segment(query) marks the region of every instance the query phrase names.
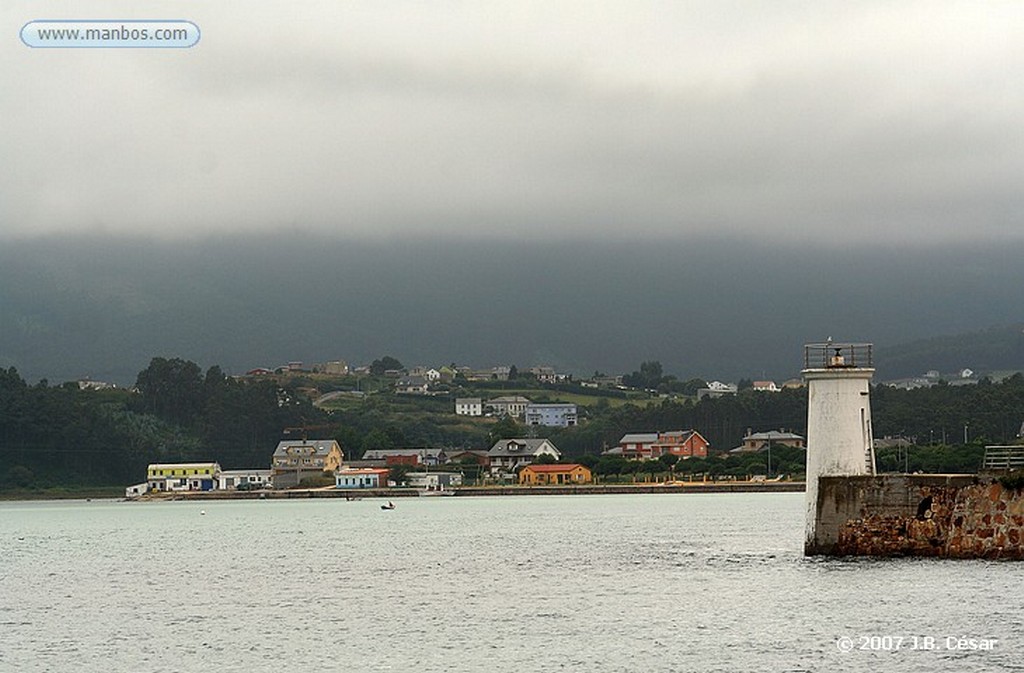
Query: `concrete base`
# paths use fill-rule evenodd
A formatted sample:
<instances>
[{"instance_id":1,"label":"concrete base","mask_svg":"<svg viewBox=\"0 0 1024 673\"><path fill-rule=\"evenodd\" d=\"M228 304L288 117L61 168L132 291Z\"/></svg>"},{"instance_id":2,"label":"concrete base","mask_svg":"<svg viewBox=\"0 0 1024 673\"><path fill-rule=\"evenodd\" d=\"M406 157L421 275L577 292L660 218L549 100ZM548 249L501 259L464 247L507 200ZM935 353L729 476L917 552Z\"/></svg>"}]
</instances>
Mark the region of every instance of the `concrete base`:
<instances>
[{"instance_id":1,"label":"concrete base","mask_svg":"<svg viewBox=\"0 0 1024 673\"><path fill-rule=\"evenodd\" d=\"M1006 489L995 479L970 475L884 475L880 476L825 477L819 479L814 534L805 546L806 555L909 556L928 556L958 558L1003 558L1024 559L1024 492Z\"/></svg>"}]
</instances>

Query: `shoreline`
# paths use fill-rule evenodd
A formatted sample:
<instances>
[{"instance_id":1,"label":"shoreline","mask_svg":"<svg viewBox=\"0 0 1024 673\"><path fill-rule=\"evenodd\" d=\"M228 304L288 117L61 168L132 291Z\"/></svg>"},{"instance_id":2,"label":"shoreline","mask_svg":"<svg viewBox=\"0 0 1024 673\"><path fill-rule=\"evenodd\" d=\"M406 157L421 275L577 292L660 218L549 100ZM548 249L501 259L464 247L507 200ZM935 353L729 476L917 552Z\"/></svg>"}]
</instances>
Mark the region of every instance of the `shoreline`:
<instances>
[{"instance_id":1,"label":"shoreline","mask_svg":"<svg viewBox=\"0 0 1024 673\"><path fill-rule=\"evenodd\" d=\"M459 487L443 492L424 492L410 487L375 489L341 489L335 488L244 491L187 491L149 494L129 500L133 502L156 501L267 500L314 498L373 498L446 497L575 495L640 494L672 493L677 494L708 493L781 493L804 492L805 482L703 482L668 484L632 484L557 486L497 486Z\"/></svg>"},{"instance_id":2,"label":"shoreline","mask_svg":"<svg viewBox=\"0 0 1024 673\"><path fill-rule=\"evenodd\" d=\"M119 485L114 487L100 487L78 490L72 490L60 489L35 491L31 490L16 490L0 492L0 502L35 501L82 500L117 500L124 499L124 487Z\"/></svg>"}]
</instances>

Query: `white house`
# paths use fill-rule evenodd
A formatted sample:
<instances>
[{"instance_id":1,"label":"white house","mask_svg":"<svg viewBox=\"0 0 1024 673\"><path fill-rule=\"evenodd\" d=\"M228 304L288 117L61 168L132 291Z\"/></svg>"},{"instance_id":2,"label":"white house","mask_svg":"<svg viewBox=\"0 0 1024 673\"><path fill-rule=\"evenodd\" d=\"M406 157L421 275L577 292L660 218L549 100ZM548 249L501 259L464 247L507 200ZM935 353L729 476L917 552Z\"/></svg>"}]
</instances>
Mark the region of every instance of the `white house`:
<instances>
[{"instance_id":1,"label":"white house","mask_svg":"<svg viewBox=\"0 0 1024 673\"><path fill-rule=\"evenodd\" d=\"M520 417L525 411L527 405L531 404L531 400L522 396L501 396L488 401L486 405L493 415L502 416Z\"/></svg>"},{"instance_id":2,"label":"white house","mask_svg":"<svg viewBox=\"0 0 1024 673\"><path fill-rule=\"evenodd\" d=\"M343 489L383 488L388 485L389 470L385 468L343 468L335 472L336 488Z\"/></svg>"},{"instance_id":3,"label":"white house","mask_svg":"<svg viewBox=\"0 0 1024 673\"><path fill-rule=\"evenodd\" d=\"M472 416L483 416L483 404L481 398L457 398L455 401L455 412L457 415Z\"/></svg>"},{"instance_id":4,"label":"white house","mask_svg":"<svg viewBox=\"0 0 1024 673\"><path fill-rule=\"evenodd\" d=\"M517 438L500 440L494 444L488 453L490 461L490 470L492 474L508 477L514 475L516 469L531 463L537 458L545 454L556 460L560 459L561 455L560 451L548 439Z\"/></svg>"},{"instance_id":5,"label":"white house","mask_svg":"<svg viewBox=\"0 0 1024 673\"><path fill-rule=\"evenodd\" d=\"M699 400L706 397L714 399L727 395L736 395L738 391L736 384L729 384L718 381L710 381L706 388L699 389L697 392L697 399Z\"/></svg>"},{"instance_id":6,"label":"white house","mask_svg":"<svg viewBox=\"0 0 1024 673\"><path fill-rule=\"evenodd\" d=\"M565 427L574 426L578 424L577 406L573 404L559 404L531 404L526 407L524 412L526 425L539 425L551 427Z\"/></svg>"},{"instance_id":7,"label":"white house","mask_svg":"<svg viewBox=\"0 0 1024 673\"><path fill-rule=\"evenodd\" d=\"M410 472L405 475L407 483L410 487L418 488L435 491L463 485L463 474L452 472Z\"/></svg>"},{"instance_id":8,"label":"white house","mask_svg":"<svg viewBox=\"0 0 1024 673\"><path fill-rule=\"evenodd\" d=\"M136 498L149 492L149 482L144 482L142 483L130 486L125 489L125 498L131 499L132 498Z\"/></svg>"},{"instance_id":9,"label":"white house","mask_svg":"<svg viewBox=\"0 0 1024 673\"><path fill-rule=\"evenodd\" d=\"M397 381L395 387L396 393L401 394L424 395L427 393L429 385L427 380L423 377L415 376L403 377Z\"/></svg>"},{"instance_id":10,"label":"white house","mask_svg":"<svg viewBox=\"0 0 1024 673\"><path fill-rule=\"evenodd\" d=\"M218 489L223 490L232 490L237 489L244 484L250 484L244 488L269 488L272 484L272 470L268 469L249 469L247 470L228 470L220 472L218 480Z\"/></svg>"}]
</instances>

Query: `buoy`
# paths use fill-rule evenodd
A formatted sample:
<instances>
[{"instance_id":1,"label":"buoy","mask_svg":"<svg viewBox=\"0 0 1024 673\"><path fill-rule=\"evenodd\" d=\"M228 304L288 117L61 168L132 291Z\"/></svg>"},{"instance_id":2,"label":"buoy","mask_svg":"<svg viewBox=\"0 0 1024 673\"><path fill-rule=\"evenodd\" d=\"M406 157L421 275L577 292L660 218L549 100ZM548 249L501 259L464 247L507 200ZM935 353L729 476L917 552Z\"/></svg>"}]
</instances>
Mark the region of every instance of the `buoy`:
<instances>
[{"instance_id":1,"label":"buoy","mask_svg":"<svg viewBox=\"0 0 1024 673\"><path fill-rule=\"evenodd\" d=\"M204 515L206 514L205 510L201 510L200 513L200 515Z\"/></svg>"}]
</instances>

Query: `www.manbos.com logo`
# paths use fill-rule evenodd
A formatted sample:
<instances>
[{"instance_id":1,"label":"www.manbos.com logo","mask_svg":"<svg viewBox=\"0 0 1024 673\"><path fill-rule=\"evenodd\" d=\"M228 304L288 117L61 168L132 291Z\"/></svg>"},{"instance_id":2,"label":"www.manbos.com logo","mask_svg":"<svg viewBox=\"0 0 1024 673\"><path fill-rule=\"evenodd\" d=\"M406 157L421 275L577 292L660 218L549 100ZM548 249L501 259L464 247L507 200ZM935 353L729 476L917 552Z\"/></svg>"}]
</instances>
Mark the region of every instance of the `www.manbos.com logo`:
<instances>
[{"instance_id":1,"label":"www.manbos.com logo","mask_svg":"<svg viewBox=\"0 0 1024 673\"><path fill-rule=\"evenodd\" d=\"M188 48L198 43L200 36L198 25L186 20L35 20L26 24L21 31L21 39L27 46L37 48Z\"/></svg>"}]
</instances>

